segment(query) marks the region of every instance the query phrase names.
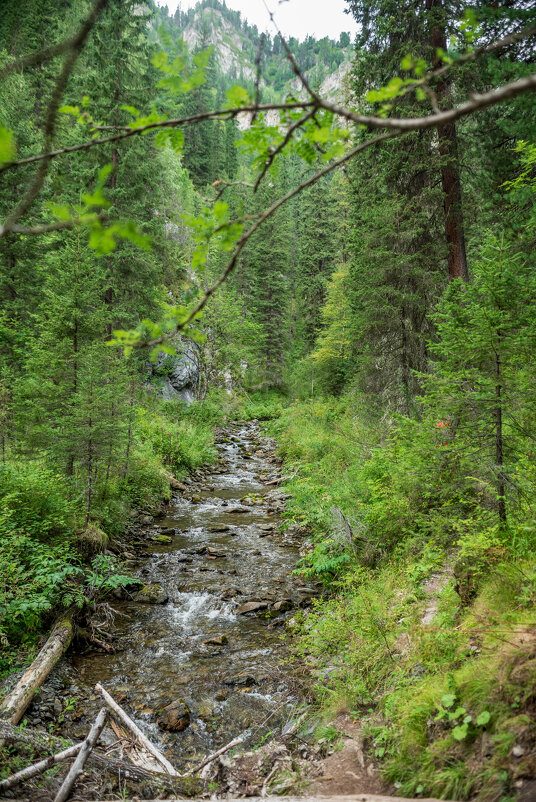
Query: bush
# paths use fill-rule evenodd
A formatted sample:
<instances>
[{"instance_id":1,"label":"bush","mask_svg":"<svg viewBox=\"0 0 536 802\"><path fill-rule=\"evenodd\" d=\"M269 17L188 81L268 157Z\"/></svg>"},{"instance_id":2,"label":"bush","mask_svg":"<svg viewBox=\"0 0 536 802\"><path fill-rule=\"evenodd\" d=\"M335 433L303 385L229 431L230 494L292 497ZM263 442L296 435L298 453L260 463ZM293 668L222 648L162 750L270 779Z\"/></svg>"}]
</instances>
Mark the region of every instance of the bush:
<instances>
[{"instance_id":1,"label":"bush","mask_svg":"<svg viewBox=\"0 0 536 802\"><path fill-rule=\"evenodd\" d=\"M143 442L148 443L154 453L177 475L183 475L195 469L208 462L213 462L216 456L212 430L205 424L201 424L187 419L170 420L170 411L155 413L155 411L139 410L137 425L136 429L138 437Z\"/></svg>"},{"instance_id":2,"label":"bush","mask_svg":"<svg viewBox=\"0 0 536 802\"><path fill-rule=\"evenodd\" d=\"M69 497L69 487L65 477L33 462L23 463L5 463L0 465L0 517L3 531L22 530L33 537L44 540L73 533L75 522L75 505Z\"/></svg>"},{"instance_id":3,"label":"bush","mask_svg":"<svg viewBox=\"0 0 536 802\"><path fill-rule=\"evenodd\" d=\"M0 552L0 636L11 642L31 638L50 614L55 606L72 600L72 590L69 586L69 581L82 573L79 561L70 552L69 544L65 543L57 545L39 542L24 532L8 531L2 528L4 522L0 521L0 531L2 539L2 548Z\"/></svg>"}]
</instances>

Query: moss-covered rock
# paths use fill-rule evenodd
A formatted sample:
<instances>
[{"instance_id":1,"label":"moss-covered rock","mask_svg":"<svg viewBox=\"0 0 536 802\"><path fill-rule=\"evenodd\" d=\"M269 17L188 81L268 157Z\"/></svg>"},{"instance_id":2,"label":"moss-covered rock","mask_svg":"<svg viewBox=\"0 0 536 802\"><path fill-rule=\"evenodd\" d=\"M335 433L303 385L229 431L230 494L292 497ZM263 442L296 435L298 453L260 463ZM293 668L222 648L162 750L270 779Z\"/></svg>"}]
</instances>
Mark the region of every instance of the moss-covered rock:
<instances>
[{"instance_id":1,"label":"moss-covered rock","mask_svg":"<svg viewBox=\"0 0 536 802\"><path fill-rule=\"evenodd\" d=\"M93 556L104 551L107 547L110 539L108 535L94 523L89 523L82 532L77 535L78 549L86 556Z\"/></svg>"},{"instance_id":2,"label":"moss-covered rock","mask_svg":"<svg viewBox=\"0 0 536 802\"><path fill-rule=\"evenodd\" d=\"M152 585L144 585L133 597L134 601L147 604L164 604L169 600L169 595L163 586L159 584Z\"/></svg>"}]
</instances>

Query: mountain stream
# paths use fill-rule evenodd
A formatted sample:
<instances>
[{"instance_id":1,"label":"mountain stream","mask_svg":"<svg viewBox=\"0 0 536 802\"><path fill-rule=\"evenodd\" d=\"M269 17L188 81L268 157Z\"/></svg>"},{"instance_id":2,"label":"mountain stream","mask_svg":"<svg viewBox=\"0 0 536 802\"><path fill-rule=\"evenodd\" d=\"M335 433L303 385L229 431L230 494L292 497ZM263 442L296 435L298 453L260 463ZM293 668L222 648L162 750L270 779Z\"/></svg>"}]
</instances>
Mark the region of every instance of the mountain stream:
<instances>
[{"instance_id":1,"label":"mountain stream","mask_svg":"<svg viewBox=\"0 0 536 802\"><path fill-rule=\"evenodd\" d=\"M113 604L120 614L114 621L114 654L93 650L73 654L57 671L51 690L73 700L65 717L65 730L71 738L83 737L101 701L91 690L99 681L181 771L237 736L242 736L247 747L259 742L267 733L285 725L297 703L296 684L284 665L285 650L282 637L285 620L300 606L306 606L314 590L292 573L299 555L300 534L291 528L282 533L278 526L285 495L275 487L266 486L280 476L273 442L262 437L258 423L229 425L218 437L219 463L188 482L186 490L172 500L163 517L145 525L142 534L146 542L144 558L136 560L137 574L144 583L162 586L169 600L164 605L124 601ZM175 721L162 717L162 709L176 701ZM169 542L157 542L163 532Z\"/></svg>"}]
</instances>

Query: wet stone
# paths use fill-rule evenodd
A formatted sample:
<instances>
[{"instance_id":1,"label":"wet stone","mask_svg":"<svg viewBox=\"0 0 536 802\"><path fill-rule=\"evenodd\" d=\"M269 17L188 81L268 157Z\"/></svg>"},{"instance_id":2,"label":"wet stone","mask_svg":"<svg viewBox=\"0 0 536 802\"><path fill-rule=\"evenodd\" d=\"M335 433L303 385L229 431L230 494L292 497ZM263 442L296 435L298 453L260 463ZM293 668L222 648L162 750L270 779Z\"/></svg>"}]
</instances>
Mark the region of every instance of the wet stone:
<instances>
[{"instance_id":1,"label":"wet stone","mask_svg":"<svg viewBox=\"0 0 536 802\"><path fill-rule=\"evenodd\" d=\"M265 610L269 607L267 602L260 602L250 601L252 602L247 602L239 606L236 612L237 615L241 615L246 614L252 612L257 612Z\"/></svg>"},{"instance_id":2,"label":"wet stone","mask_svg":"<svg viewBox=\"0 0 536 802\"><path fill-rule=\"evenodd\" d=\"M190 723L190 711L184 699L178 699L158 712L157 719L159 726L163 729L174 732L180 732L186 729Z\"/></svg>"},{"instance_id":3,"label":"wet stone","mask_svg":"<svg viewBox=\"0 0 536 802\"><path fill-rule=\"evenodd\" d=\"M169 600L169 595L162 585L158 584L153 585L144 585L141 590L134 595L133 600L139 603L160 605L161 604L165 604Z\"/></svg>"}]
</instances>

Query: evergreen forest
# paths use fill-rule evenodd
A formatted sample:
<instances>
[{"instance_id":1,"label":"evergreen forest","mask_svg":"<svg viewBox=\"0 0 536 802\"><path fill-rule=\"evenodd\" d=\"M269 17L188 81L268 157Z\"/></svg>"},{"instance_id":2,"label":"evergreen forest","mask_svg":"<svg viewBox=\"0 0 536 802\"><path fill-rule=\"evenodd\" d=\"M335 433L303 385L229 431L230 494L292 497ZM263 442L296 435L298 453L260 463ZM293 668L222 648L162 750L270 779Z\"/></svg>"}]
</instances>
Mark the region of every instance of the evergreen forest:
<instances>
[{"instance_id":1,"label":"evergreen forest","mask_svg":"<svg viewBox=\"0 0 536 802\"><path fill-rule=\"evenodd\" d=\"M65 661L112 655L117 625L138 632L133 601L148 590L143 559L176 553L175 529L157 523L180 503L204 504L235 447L247 462L260 460L254 480L266 484L278 522L260 524L262 550L242 553L268 576L281 538L294 549L289 575L303 597L247 594L235 575L233 591L249 619L284 641L285 662L277 669L292 678L296 740L289 765L269 763L253 796L382 793L400 797L513 802L536 798L536 5L525 0L460 3L455 0L345 0L358 36L285 38L277 28L277 8L264 33L223 0L203 0L175 12L150 0L3 0L0 17L0 699L0 786L38 755L4 730L18 681L60 621L70 635L11 723L73 740L76 705L85 692L68 688L50 720L35 713ZM218 722L216 705L179 691L184 727L170 726L196 779L174 791L180 796L243 795L192 769L202 756L195 720L212 752L238 733ZM345 754L341 715L356 727L370 773L358 774L351 790L309 791L307 760ZM142 786L86 782L77 799L163 791L148 778ZM18 784L10 794L53 800L63 777L48 765L41 786ZM264 713L241 726L257 750L282 736L282 724L260 726ZM203 640L223 656L228 636L210 629ZM223 706L261 680L213 696ZM251 507L264 501L249 491L224 497ZM150 737L157 731L137 712L136 721ZM224 556L205 543L203 555L215 560ZM114 697L128 708L129 691ZM203 532L229 532L213 523Z\"/></svg>"}]
</instances>

